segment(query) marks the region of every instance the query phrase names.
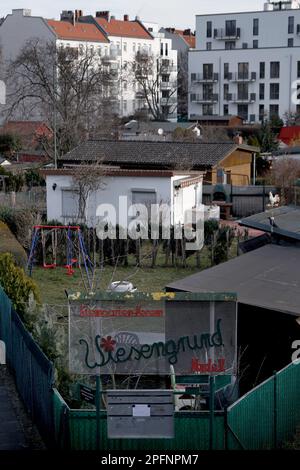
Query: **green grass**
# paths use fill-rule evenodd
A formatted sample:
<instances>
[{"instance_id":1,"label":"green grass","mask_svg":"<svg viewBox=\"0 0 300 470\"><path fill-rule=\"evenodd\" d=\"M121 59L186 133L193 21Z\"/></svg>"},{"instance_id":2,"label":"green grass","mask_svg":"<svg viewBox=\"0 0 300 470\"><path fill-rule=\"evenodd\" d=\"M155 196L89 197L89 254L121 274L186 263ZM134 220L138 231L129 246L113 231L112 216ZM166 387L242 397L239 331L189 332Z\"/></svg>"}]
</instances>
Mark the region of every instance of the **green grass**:
<instances>
[{"instance_id":1,"label":"green grass","mask_svg":"<svg viewBox=\"0 0 300 470\"><path fill-rule=\"evenodd\" d=\"M165 256L162 252L158 253L157 260L157 266L152 269L150 265L151 261L144 252L142 256L142 267L137 269L135 265L135 257L129 256L129 267L120 266L116 270L111 266L105 266L103 271L97 270L95 276L95 285L94 290L106 290L110 282L115 281L130 280L140 291L151 292L155 292L163 290L167 284L175 281L200 271L196 264L196 256L192 255L187 259L185 268L181 264L176 267L168 266L164 266L165 260ZM67 302L65 291L84 291L84 285L81 274L77 267L73 276L68 276L66 268L60 267L53 269L44 269L40 267L34 267L32 276L40 288L41 298L43 303L52 304L66 304ZM208 248L204 248L201 252L201 270L211 266ZM230 258L236 256L236 242L233 242L230 252Z\"/></svg>"}]
</instances>

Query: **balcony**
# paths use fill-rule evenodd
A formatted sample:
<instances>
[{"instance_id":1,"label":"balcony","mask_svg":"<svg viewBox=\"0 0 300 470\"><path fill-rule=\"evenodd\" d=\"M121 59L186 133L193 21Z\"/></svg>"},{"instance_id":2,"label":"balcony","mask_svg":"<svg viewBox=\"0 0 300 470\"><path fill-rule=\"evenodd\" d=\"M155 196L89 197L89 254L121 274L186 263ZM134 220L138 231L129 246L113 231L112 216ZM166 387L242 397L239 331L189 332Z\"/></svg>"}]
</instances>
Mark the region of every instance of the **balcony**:
<instances>
[{"instance_id":1,"label":"balcony","mask_svg":"<svg viewBox=\"0 0 300 470\"><path fill-rule=\"evenodd\" d=\"M135 94L135 98L138 99L145 99L145 92L143 91L137 91Z\"/></svg>"},{"instance_id":2,"label":"balcony","mask_svg":"<svg viewBox=\"0 0 300 470\"><path fill-rule=\"evenodd\" d=\"M256 100L256 93L240 94L232 94L230 93L224 96L224 101L229 101L227 102L246 104L250 103L254 103Z\"/></svg>"},{"instance_id":3,"label":"balcony","mask_svg":"<svg viewBox=\"0 0 300 470\"><path fill-rule=\"evenodd\" d=\"M209 74L191 74L191 82L194 83L214 83L218 82L219 78L219 77L218 73L211 73Z\"/></svg>"},{"instance_id":4,"label":"balcony","mask_svg":"<svg viewBox=\"0 0 300 470\"><path fill-rule=\"evenodd\" d=\"M173 97L174 96L170 97L163 97L160 99L160 103L162 106L169 105L173 105L177 104L177 97Z\"/></svg>"},{"instance_id":5,"label":"balcony","mask_svg":"<svg viewBox=\"0 0 300 470\"><path fill-rule=\"evenodd\" d=\"M234 73L229 73L223 78L229 81L236 82L251 82L256 81L257 74L255 73L257 72L238 72Z\"/></svg>"},{"instance_id":6,"label":"balcony","mask_svg":"<svg viewBox=\"0 0 300 470\"><path fill-rule=\"evenodd\" d=\"M240 39L241 35L241 30L240 28L228 29L224 28L220 28L218 29L214 29L214 39L219 40L236 40Z\"/></svg>"},{"instance_id":7,"label":"balcony","mask_svg":"<svg viewBox=\"0 0 300 470\"><path fill-rule=\"evenodd\" d=\"M172 86L171 82L161 82L160 87L162 90L171 89L172 87Z\"/></svg>"},{"instance_id":8,"label":"balcony","mask_svg":"<svg viewBox=\"0 0 300 470\"><path fill-rule=\"evenodd\" d=\"M217 94L206 94L202 95L198 94L191 94L191 96L190 98L192 103L197 103L201 104L202 103L204 104L209 103L207 104L217 103L219 98L219 95Z\"/></svg>"}]
</instances>

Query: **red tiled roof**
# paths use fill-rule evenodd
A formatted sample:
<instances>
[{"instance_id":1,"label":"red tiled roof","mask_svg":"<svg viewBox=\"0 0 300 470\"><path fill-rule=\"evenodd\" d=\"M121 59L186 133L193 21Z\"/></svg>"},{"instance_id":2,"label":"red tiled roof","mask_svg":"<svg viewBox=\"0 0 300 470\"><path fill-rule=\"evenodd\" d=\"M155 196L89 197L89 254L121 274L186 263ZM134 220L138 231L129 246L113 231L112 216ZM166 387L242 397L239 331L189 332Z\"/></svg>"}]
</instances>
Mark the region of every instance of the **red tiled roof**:
<instances>
[{"instance_id":1,"label":"red tiled roof","mask_svg":"<svg viewBox=\"0 0 300 470\"><path fill-rule=\"evenodd\" d=\"M279 136L279 140L283 141L285 144L290 145L294 139L300 139L300 126L290 126L288 127L282 127Z\"/></svg>"},{"instance_id":2,"label":"red tiled roof","mask_svg":"<svg viewBox=\"0 0 300 470\"><path fill-rule=\"evenodd\" d=\"M184 34L184 31L182 30L175 30L175 33L181 36L189 46L191 48L195 48L196 46L196 40L195 36L191 34L191 35Z\"/></svg>"},{"instance_id":3,"label":"red tiled roof","mask_svg":"<svg viewBox=\"0 0 300 470\"><path fill-rule=\"evenodd\" d=\"M32 150L36 148L41 137L48 139L52 138L53 134L52 130L42 121L9 121L0 128L0 134L10 134L17 135L20 139L23 149L30 149Z\"/></svg>"},{"instance_id":4,"label":"red tiled roof","mask_svg":"<svg viewBox=\"0 0 300 470\"><path fill-rule=\"evenodd\" d=\"M120 20L112 19L108 22L105 18L96 18L96 20L101 27L106 31L108 35L113 36L128 37L144 39L153 39L150 33L145 29L143 27L138 21L124 21Z\"/></svg>"},{"instance_id":5,"label":"red tiled roof","mask_svg":"<svg viewBox=\"0 0 300 470\"><path fill-rule=\"evenodd\" d=\"M48 25L53 29L56 34L60 39L73 40L88 41L93 42L109 42L105 36L94 24L84 23L80 23L76 22L74 26L71 22L65 21L47 20Z\"/></svg>"}]
</instances>

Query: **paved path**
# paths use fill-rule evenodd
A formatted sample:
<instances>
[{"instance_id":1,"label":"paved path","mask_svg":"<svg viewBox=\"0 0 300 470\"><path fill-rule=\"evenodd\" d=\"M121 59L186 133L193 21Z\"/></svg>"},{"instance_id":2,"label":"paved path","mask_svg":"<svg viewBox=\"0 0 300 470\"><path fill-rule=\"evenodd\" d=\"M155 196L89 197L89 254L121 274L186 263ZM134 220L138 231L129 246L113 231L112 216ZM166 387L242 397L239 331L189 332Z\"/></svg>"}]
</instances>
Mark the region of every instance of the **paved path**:
<instances>
[{"instance_id":1,"label":"paved path","mask_svg":"<svg viewBox=\"0 0 300 470\"><path fill-rule=\"evenodd\" d=\"M26 442L24 434L19 421L17 417L10 398L8 390L2 378L0 378L0 450L21 450L26 448Z\"/></svg>"}]
</instances>

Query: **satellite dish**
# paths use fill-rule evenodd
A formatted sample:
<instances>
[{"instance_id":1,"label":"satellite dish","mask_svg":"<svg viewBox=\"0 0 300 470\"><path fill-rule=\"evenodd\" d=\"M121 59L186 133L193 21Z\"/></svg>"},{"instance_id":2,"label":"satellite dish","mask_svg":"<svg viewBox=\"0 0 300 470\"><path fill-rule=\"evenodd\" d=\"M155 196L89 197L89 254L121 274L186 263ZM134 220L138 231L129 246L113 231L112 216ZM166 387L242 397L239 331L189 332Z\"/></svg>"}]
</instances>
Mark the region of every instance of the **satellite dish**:
<instances>
[{"instance_id":1,"label":"satellite dish","mask_svg":"<svg viewBox=\"0 0 300 470\"><path fill-rule=\"evenodd\" d=\"M159 128L158 131L158 135L162 136L164 134L164 130L161 128Z\"/></svg>"}]
</instances>

